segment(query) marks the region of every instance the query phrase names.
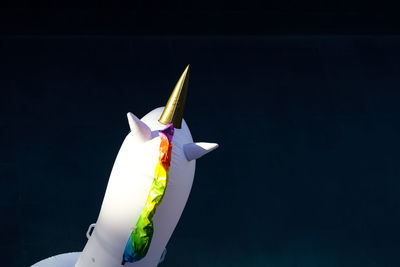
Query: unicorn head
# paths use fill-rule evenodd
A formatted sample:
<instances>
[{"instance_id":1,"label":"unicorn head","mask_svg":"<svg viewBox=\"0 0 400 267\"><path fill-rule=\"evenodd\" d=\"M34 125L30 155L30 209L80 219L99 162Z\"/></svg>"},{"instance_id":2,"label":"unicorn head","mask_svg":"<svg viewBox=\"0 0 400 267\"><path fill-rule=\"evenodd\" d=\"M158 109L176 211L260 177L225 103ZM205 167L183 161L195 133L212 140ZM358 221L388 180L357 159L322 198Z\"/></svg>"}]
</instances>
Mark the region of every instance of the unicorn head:
<instances>
[{"instance_id":1,"label":"unicorn head","mask_svg":"<svg viewBox=\"0 0 400 267\"><path fill-rule=\"evenodd\" d=\"M189 68L188 65L177 83L165 107L156 108L140 119L131 113L127 114L131 132L126 136L115 161L110 177L96 226L77 262L75 267L88 267L92 266L107 267L114 267L121 266L121 262L128 266L157 266L164 249L178 222L188 198L193 181L195 170L195 163L197 159L218 147L216 143L194 143L188 126L183 118L184 109L188 86Z\"/></svg>"}]
</instances>

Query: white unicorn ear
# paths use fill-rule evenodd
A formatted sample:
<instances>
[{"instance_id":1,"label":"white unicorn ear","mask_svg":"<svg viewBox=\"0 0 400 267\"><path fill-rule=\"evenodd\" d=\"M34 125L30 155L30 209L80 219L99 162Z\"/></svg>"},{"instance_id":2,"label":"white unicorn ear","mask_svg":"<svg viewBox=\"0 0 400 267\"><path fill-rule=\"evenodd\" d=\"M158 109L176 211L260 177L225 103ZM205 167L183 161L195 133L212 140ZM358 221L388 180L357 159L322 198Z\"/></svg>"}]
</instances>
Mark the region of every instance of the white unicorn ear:
<instances>
[{"instance_id":1,"label":"white unicorn ear","mask_svg":"<svg viewBox=\"0 0 400 267\"><path fill-rule=\"evenodd\" d=\"M214 143L198 142L194 143L190 143L183 145L183 150L186 157L188 161L192 160L197 159L210 152L217 148L218 148L218 144Z\"/></svg>"},{"instance_id":2,"label":"white unicorn ear","mask_svg":"<svg viewBox=\"0 0 400 267\"><path fill-rule=\"evenodd\" d=\"M135 132L133 133L139 136L139 137L143 142L151 139L151 129L143 122L130 112L128 112L127 115L130 128L132 132Z\"/></svg>"}]
</instances>

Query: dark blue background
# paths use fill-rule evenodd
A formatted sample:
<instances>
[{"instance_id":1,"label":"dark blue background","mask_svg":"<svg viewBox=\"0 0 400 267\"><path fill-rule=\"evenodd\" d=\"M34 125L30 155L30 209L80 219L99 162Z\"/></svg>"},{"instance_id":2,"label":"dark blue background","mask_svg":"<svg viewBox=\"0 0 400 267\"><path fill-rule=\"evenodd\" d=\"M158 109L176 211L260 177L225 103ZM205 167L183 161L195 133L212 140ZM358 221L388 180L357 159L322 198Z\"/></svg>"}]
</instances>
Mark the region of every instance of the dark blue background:
<instances>
[{"instance_id":1,"label":"dark blue background","mask_svg":"<svg viewBox=\"0 0 400 267\"><path fill-rule=\"evenodd\" d=\"M391 36L239 36L177 36L140 36L134 37L100 36L6 36L0 37L0 229L2 266L28 266L44 258L61 253L82 250L86 240L85 233L89 224L96 221L114 159L128 130L126 112L131 111L140 117L155 108L164 105L176 81L187 64L192 66L185 118L196 141L219 142L220 148L198 161L195 179L189 201L169 245L165 266L398 266L400 209L399 152L400 147L399 98L400 37Z\"/></svg>"}]
</instances>

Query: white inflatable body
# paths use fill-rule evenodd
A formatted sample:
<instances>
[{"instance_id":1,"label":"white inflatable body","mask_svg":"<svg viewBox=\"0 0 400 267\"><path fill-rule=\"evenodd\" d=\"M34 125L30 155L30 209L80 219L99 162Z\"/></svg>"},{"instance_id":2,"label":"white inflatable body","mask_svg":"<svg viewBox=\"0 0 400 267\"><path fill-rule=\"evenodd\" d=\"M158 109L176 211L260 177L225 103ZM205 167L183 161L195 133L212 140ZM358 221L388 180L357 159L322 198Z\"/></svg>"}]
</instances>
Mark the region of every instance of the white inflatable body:
<instances>
[{"instance_id":1,"label":"white inflatable body","mask_svg":"<svg viewBox=\"0 0 400 267\"><path fill-rule=\"evenodd\" d=\"M163 106L150 112L140 120L132 114L128 112L128 119L131 131L125 139L116 158L109 180L99 216L94 229L82 253L64 254L41 261L33 266L38 267L45 267L49 266L62 267L71 266L71 257L79 257L74 267L120 267L125 247L128 239L145 205L154 177L154 173L158 159L161 139L158 132L166 128L166 125L159 122L160 117L164 110ZM188 198L194 178L196 159L218 147L215 143L194 143L189 129L182 117L182 124L180 129L175 128L172 143L171 162L169 170L169 179L164 196L160 205L156 209L154 217L154 232L148 252L144 258L134 263L127 262L124 266L147 267L153 267L157 266L168 242L179 220Z\"/></svg>"},{"instance_id":2,"label":"white inflatable body","mask_svg":"<svg viewBox=\"0 0 400 267\"><path fill-rule=\"evenodd\" d=\"M133 130L125 139L116 159L109 181L98 220L96 226L75 267L101 266L116 267L121 266L122 256L129 236L144 207L154 176L154 171L158 160L160 140L158 131L166 127L158 121L164 108L158 108L146 115L142 120L151 130L151 139L143 142L143 132ZM145 258L135 263L126 263L125 266L157 266L164 249L180 217L190 192L195 172L195 160L187 161L182 148L184 144L193 142L190 132L184 120L181 129L176 129L172 141L171 165L169 172L170 177L164 197L154 216L154 233L150 248Z\"/></svg>"},{"instance_id":3,"label":"white inflatable body","mask_svg":"<svg viewBox=\"0 0 400 267\"><path fill-rule=\"evenodd\" d=\"M31 266L34 267L74 267L78 259L81 254L80 252L71 252L73 253L68 253L62 254L48 258L37 263Z\"/></svg>"}]
</instances>

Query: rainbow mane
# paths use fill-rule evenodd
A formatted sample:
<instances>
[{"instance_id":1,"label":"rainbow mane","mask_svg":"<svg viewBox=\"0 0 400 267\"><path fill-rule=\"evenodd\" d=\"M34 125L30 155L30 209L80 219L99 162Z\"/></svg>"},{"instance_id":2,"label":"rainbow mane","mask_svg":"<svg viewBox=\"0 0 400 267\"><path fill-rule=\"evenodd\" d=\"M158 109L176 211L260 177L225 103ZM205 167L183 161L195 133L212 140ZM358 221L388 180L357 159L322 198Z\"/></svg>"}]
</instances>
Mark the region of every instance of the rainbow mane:
<instances>
[{"instance_id":1,"label":"rainbow mane","mask_svg":"<svg viewBox=\"0 0 400 267\"><path fill-rule=\"evenodd\" d=\"M127 262L135 262L140 260L145 257L149 249L154 230L153 219L157 206L159 206L163 198L168 182L168 172L171 162L172 140L174 132L174 128L172 123L169 123L164 130L159 131L159 135L161 139L159 150L159 156L155 171L154 178L143 210L136 224L134 229L131 233L124 251L122 263L123 265Z\"/></svg>"}]
</instances>

